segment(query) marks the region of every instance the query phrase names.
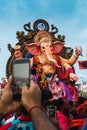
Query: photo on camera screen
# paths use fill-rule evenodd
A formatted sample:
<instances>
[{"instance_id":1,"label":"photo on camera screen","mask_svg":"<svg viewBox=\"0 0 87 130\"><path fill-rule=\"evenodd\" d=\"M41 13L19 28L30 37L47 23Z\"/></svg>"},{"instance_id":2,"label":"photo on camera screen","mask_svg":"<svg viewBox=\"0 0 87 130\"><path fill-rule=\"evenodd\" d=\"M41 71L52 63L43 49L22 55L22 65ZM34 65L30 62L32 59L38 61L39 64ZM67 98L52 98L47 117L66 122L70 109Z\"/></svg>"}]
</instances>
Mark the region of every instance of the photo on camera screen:
<instances>
[{"instance_id":1,"label":"photo on camera screen","mask_svg":"<svg viewBox=\"0 0 87 130\"><path fill-rule=\"evenodd\" d=\"M16 86L20 88L21 88L26 85L29 85L30 73L30 64L29 59L17 59L19 60L14 60L12 68L13 82L14 86Z\"/></svg>"}]
</instances>

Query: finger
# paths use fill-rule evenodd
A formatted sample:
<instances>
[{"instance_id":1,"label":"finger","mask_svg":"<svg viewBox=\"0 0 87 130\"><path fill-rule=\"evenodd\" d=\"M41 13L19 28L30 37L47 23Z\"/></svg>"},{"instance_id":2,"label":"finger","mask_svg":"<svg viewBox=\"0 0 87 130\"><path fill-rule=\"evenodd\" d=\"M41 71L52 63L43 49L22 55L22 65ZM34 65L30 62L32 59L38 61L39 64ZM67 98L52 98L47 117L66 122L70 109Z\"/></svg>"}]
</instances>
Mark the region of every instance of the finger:
<instances>
[{"instance_id":1,"label":"finger","mask_svg":"<svg viewBox=\"0 0 87 130\"><path fill-rule=\"evenodd\" d=\"M12 76L10 76L6 85L5 84L5 89L10 89L10 87L12 83Z\"/></svg>"},{"instance_id":2,"label":"finger","mask_svg":"<svg viewBox=\"0 0 87 130\"><path fill-rule=\"evenodd\" d=\"M37 81L35 80L37 80L35 76L34 75L30 75L30 80L33 80L36 84Z\"/></svg>"},{"instance_id":3,"label":"finger","mask_svg":"<svg viewBox=\"0 0 87 130\"><path fill-rule=\"evenodd\" d=\"M35 79L31 79L30 82L30 86L38 86L37 81L36 83L36 79L34 80Z\"/></svg>"},{"instance_id":4,"label":"finger","mask_svg":"<svg viewBox=\"0 0 87 130\"><path fill-rule=\"evenodd\" d=\"M28 91L28 87L24 86L22 89L22 94L26 91Z\"/></svg>"}]
</instances>

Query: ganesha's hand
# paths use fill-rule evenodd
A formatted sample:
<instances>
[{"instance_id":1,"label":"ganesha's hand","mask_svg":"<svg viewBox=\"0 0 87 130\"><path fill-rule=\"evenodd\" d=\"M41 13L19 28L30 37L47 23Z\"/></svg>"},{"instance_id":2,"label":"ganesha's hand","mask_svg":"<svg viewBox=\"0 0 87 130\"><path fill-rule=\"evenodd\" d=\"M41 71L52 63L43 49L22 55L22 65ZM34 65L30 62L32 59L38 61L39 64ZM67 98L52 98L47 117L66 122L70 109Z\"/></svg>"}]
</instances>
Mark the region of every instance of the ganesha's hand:
<instances>
[{"instance_id":1,"label":"ganesha's hand","mask_svg":"<svg viewBox=\"0 0 87 130\"><path fill-rule=\"evenodd\" d=\"M82 47L80 46L81 47L76 47L75 50L75 54L78 58L79 55L82 55Z\"/></svg>"},{"instance_id":2,"label":"ganesha's hand","mask_svg":"<svg viewBox=\"0 0 87 130\"><path fill-rule=\"evenodd\" d=\"M73 73L70 73L69 76L70 77L70 81L72 81L77 82L78 80L78 76Z\"/></svg>"}]
</instances>

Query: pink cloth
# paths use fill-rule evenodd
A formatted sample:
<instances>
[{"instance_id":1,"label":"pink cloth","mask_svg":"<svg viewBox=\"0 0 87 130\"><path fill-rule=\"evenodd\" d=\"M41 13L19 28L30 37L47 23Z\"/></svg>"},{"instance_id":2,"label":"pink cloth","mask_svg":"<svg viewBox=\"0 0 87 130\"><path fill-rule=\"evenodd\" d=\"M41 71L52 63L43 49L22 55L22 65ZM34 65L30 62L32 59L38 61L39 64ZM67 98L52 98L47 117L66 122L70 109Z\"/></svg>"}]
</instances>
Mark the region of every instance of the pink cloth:
<instances>
[{"instance_id":1,"label":"pink cloth","mask_svg":"<svg viewBox=\"0 0 87 130\"><path fill-rule=\"evenodd\" d=\"M58 111L57 112L58 123L61 129L62 130L67 130L68 127L70 122L68 118L62 113L62 112Z\"/></svg>"},{"instance_id":2,"label":"pink cloth","mask_svg":"<svg viewBox=\"0 0 87 130\"><path fill-rule=\"evenodd\" d=\"M53 96L53 99L58 99L64 97L62 96L66 96L66 91L65 93L64 85L61 83L63 82L59 83L59 84L58 86L55 80L52 84L52 86L50 88L51 91Z\"/></svg>"}]
</instances>

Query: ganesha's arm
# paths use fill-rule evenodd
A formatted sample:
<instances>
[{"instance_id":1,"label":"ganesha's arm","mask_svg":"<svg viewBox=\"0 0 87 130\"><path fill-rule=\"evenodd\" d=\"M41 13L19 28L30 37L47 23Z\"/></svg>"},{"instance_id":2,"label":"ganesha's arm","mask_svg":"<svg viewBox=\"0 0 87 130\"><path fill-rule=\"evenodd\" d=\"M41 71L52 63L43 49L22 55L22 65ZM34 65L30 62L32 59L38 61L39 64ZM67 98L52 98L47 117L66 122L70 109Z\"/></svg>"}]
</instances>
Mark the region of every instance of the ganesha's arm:
<instances>
[{"instance_id":1,"label":"ganesha's arm","mask_svg":"<svg viewBox=\"0 0 87 130\"><path fill-rule=\"evenodd\" d=\"M69 77L71 81L75 81L75 83L78 79L78 76L75 74L73 69L69 64L65 63L64 66L65 69L69 75Z\"/></svg>"},{"instance_id":2,"label":"ganesha's arm","mask_svg":"<svg viewBox=\"0 0 87 130\"><path fill-rule=\"evenodd\" d=\"M79 57L81 54L82 56L82 47L77 48L76 46L74 54L68 59L65 59L61 57L62 61L68 63L70 65L76 64L75 63Z\"/></svg>"},{"instance_id":3,"label":"ganesha's arm","mask_svg":"<svg viewBox=\"0 0 87 130\"><path fill-rule=\"evenodd\" d=\"M66 62L63 62L63 67L64 67L66 71L70 68L73 70L72 67L70 66L71 65ZM75 71L73 71L73 72L74 72Z\"/></svg>"},{"instance_id":4,"label":"ganesha's arm","mask_svg":"<svg viewBox=\"0 0 87 130\"><path fill-rule=\"evenodd\" d=\"M62 62L68 63L70 65L76 64L75 63L77 60L79 56L78 56L74 54L74 55L69 58L70 59L65 59L61 57Z\"/></svg>"}]
</instances>

